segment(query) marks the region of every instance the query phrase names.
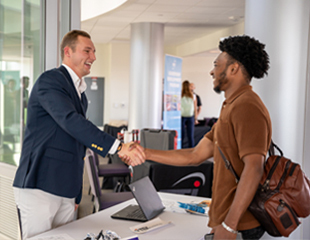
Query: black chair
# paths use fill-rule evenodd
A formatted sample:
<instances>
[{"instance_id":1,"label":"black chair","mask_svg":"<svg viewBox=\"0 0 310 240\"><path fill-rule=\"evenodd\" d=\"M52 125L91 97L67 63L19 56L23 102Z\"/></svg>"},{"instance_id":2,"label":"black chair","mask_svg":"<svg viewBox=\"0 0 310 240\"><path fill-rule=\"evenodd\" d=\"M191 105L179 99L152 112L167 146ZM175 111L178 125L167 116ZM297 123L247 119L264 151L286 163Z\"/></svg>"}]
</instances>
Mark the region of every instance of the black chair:
<instances>
[{"instance_id":1,"label":"black chair","mask_svg":"<svg viewBox=\"0 0 310 240\"><path fill-rule=\"evenodd\" d=\"M123 162L117 163L100 164L98 154L89 149L86 151L92 156L95 161L98 171L98 175L99 177L103 177L102 188L104 187L104 182L108 180L108 179L115 178L121 179L115 187L115 190L118 185L123 184L129 183L131 175L131 172L127 165L126 166Z\"/></svg>"},{"instance_id":2,"label":"black chair","mask_svg":"<svg viewBox=\"0 0 310 240\"><path fill-rule=\"evenodd\" d=\"M18 219L18 223L20 232L20 239L23 240L22 226L21 219L20 209L16 206L17 210Z\"/></svg>"},{"instance_id":3,"label":"black chair","mask_svg":"<svg viewBox=\"0 0 310 240\"><path fill-rule=\"evenodd\" d=\"M87 154L85 159L85 163L89 180L91 188L91 191L94 197L94 207L93 212L96 212L102 210L133 198L133 196L131 192L110 192L102 193L100 185L98 171L95 160L91 154Z\"/></svg>"}]
</instances>

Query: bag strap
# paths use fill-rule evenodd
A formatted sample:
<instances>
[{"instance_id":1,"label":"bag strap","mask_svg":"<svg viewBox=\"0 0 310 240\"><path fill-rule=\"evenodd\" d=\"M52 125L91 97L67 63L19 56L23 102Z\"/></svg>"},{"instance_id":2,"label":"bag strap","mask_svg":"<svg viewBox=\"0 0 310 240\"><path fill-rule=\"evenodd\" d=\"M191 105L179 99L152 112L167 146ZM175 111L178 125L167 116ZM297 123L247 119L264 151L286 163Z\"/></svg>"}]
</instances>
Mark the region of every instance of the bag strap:
<instances>
[{"instance_id":1,"label":"bag strap","mask_svg":"<svg viewBox=\"0 0 310 240\"><path fill-rule=\"evenodd\" d=\"M277 149L280 154L281 157L283 157L283 153L281 149L271 140L270 146L268 152L270 157L271 156L275 155L275 148Z\"/></svg>"},{"instance_id":2,"label":"bag strap","mask_svg":"<svg viewBox=\"0 0 310 240\"><path fill-rule=\"evenodd\" d=\"M227 159L222 151L218 145L218 149L223 160L224 160L225 166L231 172L235 178L236 183L238 183L240 179L236 172L235 171L231 164ZM270 156L276 155L275 154L275 148L279 151L281 158L283 155L283 153L281 149L271 140L271 143L268 151L269 155ZM271 178L271 174L272 175L271 173L269 177Z\"/></svg>"},{"instance_id":3,"label":"bag strap","mask_svg":"<svg viewBox=\"0 0 310 240\"><path fill-rule=\"evenodd\" d=\"M239 176L237 174L229 161L225 156L219 146L218 145L218 149L225 163L225 167L229 170L231 171L235 178L236 183L240 182L239 181Z\"/></svg>"}]
</instances>

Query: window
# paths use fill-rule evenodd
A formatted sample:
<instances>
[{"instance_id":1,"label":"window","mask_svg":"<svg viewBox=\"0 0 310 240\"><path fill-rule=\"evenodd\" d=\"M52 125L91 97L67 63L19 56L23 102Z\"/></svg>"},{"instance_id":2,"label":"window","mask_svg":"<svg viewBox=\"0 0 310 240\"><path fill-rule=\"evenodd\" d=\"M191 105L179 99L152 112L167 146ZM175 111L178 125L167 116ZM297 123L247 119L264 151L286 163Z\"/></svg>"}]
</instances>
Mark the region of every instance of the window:
<instances>
[{"instance_id":1,"label":"window","mask_svg":"<svg viewBox=\"0 0 310 240\"><path fill-rule=\"evenodd\" d=\"M34 82L43 69L40 59L41 50L40 49L40 41L42 28L41 25L42 21L40 0L0 0L0 162L3 162L14 165L18 165L27 113L27 107L28 97Z\"/></svg>"}]
</instances>

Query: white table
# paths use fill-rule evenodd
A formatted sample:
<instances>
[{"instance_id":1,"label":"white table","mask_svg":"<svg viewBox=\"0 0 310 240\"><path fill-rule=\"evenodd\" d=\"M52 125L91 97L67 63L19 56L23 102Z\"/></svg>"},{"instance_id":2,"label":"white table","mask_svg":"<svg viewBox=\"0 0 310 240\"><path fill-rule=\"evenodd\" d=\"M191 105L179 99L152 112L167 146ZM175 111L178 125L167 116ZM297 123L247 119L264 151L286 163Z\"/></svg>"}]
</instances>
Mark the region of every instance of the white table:
<instances>
[{"instance_id":1,"label":"white table","mask_svg":"<svg viewBox=\"0 0 310 240\"><path fill-rule=\"evenodd\" d=\"M117 233L122 238L131 237L129 236L137 235L140 240L190 240L188 239L195 240L201 239L202 236L210 231L210 229L207 225L208 217L187 213L183 210L177 207L170 208L168 204L175 203L173 206L178 206L175 201L188 202L194 201L193 202L198 203L206 198L176 194L164 193L159 193L163 203L167 206L164 212L157 216L164 221L171 221L172 223L162 227L143 234L135 234L128 228L139 224L141 222L113 219L110 216L117 211L125 207L131 203L137 203L134 199L122 203L70 223L65 225L33 237L32 239L44 239L44 237L66 234L75 239L83 240L88 233L93 233L97 235L101 230L111 230ZM176 212L172 210L176 208Z\"/></svg>"}]
</instances>

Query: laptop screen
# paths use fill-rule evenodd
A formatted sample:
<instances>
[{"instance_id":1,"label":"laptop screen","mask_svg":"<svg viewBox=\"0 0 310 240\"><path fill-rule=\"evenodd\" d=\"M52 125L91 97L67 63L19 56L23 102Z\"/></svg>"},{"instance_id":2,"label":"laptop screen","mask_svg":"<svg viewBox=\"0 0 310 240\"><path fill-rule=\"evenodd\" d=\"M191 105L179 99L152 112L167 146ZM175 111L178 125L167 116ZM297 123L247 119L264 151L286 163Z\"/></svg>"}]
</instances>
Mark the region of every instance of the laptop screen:
<instances>
[{"instance_id":1,"label":"laptop screen","mask_svg":"<svg viewBox=\"0 0 310 240\"><path fill-rule=\"evenodd\" d=\"M163 211L164 207L160 198L154 186L150 180L148 176L145 177L134 182L130 184L129 185L130 188L134 196L140 207L144 213L147 219L152 219L152 218L157 216L159 213Z\"/></svg>"}]
</instances>

